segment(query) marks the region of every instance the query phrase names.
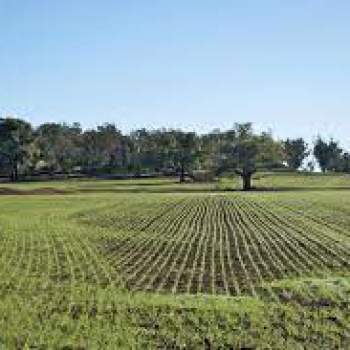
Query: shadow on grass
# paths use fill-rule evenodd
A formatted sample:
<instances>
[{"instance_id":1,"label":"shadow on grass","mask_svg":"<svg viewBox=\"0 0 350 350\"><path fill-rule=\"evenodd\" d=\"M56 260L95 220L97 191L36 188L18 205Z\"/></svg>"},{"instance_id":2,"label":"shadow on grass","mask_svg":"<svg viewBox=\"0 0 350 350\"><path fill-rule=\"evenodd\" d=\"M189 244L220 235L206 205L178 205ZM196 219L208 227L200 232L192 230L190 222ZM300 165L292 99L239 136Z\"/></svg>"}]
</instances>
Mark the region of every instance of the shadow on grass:
<instances>
[{"instance_id":1,"label":"shadow on grass","mask_svg":"<svg viewBox=\"0 0 350 350\"><path fill-rule=\"evenodd\" d=\"M144 188L143 189L141 185L139 188L88 188L66 189L44 188L39 188L27 190L10 188L0 188L0 196L3 195L64 195L71 194L94 193L170 193L183 193L220 192L224 192L218 189L201 187L199 188L182 188L178 187L172 188Z\"/></svg>"},{"instance_id":2,"label":"shadow on grass","mask_svg":"<svg viewBox=\"0 0 350 350\"><path fill-rule=\"evenodd\" d=\"M41 188L29 190L24 190L9 188L0 188L0 195L60 195L69 193L68 191L59 189L51 188Z\"/></svg>"},{"instance_id":3,"label":"shadow on grass","mask_svg":"<svg viewBox=\"0 0 350 350\"><path fill-rule=\"evenodd\" d=\"M164 186L168 186L179 185L179 181L175 181L161 182L157 183L153 182L143 182L143 180L135 180L135 182L134 183L128 182L126 182L131 180L125 180L124 184L122 181L124 180L121 180L114 186L119 187L131 187L136 186L155 187L160 186L160 187ZM80 186L83 188L89 188L90 186L94 186L94 184L81 184ZM106 187L111 188L109 184L99 184L99 187ZM99 180L95 180L97 184ZM140 181L140 183L136 182ZM107 180L102 180L105 181Z\"/></svg>"},{"instance_id":4,"label":"shadow on grass","mask_svg":"<svg viewBox=\"0 0 350 350\"><path fill-rule=\"evenodd\" d=\"M325 191L350 191L350 187L332 187L328 186L322 187L282 187L278 188L272 187L256 187L249 191L244 191L240 189L232 188L221 188L218 186L205 185L196 187L196 185L190 186L186 185L184 186L174 183L176 184L168 184L166 188L164 184L154 185L132 185L128 188L124 186L120 188L116 187L106 187L72 188L60 189L49 187L45 187L33 189L21 189L0 187L0 195L62 195L92 193L147 193L153 194L189 193L251 193L282 192L308 192L312 191L316 192Z\"/></svg>"}]
</instances>

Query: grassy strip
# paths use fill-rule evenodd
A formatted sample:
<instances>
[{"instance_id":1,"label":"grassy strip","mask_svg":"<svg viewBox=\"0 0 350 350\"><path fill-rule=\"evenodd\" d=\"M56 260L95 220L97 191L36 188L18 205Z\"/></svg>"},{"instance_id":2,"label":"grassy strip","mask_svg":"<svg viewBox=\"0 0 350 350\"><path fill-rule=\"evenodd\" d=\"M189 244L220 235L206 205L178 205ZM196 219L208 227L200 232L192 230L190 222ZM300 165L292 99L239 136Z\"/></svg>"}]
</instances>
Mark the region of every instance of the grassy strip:
<instances>
[{"instance_id":1,"label":"grassy strip","mask_svg":"<svg viewBox=\"0 0 350 350\"><path fill-rule=\"evenodd\" d=\"M314 349L347 348L350 344L350 303L339 298L340 290L342 295L350 292L349 279L315 280L283 281L272 285L275 294L279 295L281 302L276 302L248 297L236 298L214 297L174 297L152 294L134 294L119 292L115 289L91 289L88 285L70 290L50 290L29 299L16 298L12 295L3 295L0 302L0 344L6 348L43 348L75 349L102 348L106 349L125 348L176 348L180 349L225 348L249 348L296 349L304 347ZM311 300L308 296L311 288L313 296Z\"/></svg>"}]
</instances>

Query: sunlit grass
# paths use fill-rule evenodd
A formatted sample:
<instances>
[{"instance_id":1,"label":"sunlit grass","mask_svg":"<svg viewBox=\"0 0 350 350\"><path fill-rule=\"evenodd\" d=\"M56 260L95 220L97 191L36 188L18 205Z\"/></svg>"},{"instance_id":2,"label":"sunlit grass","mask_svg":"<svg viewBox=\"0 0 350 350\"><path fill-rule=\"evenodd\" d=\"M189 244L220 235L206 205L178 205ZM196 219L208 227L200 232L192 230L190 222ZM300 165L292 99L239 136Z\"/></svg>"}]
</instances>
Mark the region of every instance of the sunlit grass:
<instances>
[{"instance_id":1,"label":"sunlit grass","mask_svg":"<svg viewBox=\"0 0 350 350\"><path fill-rule=\"evenodd\" d=\"M256 181L261 187L279 184L277 189L289 189L293 184L303 191L268 191L247 193L223 191L223 187L235 180L224 179L212 184L185 184L186 190L174 179L123 181L110 180L7 184L0 187L29 191L49 187L65 191L59 194L34 192L29 195L4 195L0 197L0 345L8 349L29 347L46 348L179 348L228 347L275 348L347 348L349 344L350 305L350 280L347 262L350 254L350 191L338 189L347 187L348 177L303 177L299 175L267 175Z\"/></svg>"}]
</instances>

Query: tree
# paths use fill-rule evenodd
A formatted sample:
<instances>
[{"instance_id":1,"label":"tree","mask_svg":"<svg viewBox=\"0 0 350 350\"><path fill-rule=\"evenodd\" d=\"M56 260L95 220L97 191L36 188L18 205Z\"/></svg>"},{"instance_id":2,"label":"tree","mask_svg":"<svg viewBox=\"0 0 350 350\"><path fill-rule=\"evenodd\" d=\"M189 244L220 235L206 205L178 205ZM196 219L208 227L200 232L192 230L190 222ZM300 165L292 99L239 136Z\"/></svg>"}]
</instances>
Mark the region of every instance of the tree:
<instances>
[{"instance_id":1,"label":"tree","mask_svg":"<svg viewBox=\"0 0 350 350\"><path fill-rule=\"evenodd\" d=\"M345 173L350 173L350 153L346 152L343 155L342 159L343 161L343 167L342 171L347 172Z\"/></svg>"},{"instance_id":2,"label":"tree","mask_svg":"<svg viewBox=\"0 0 350 350\"><path fill-rule=\"evenodd\" d=\"M126 139L114 124L107 123L97 127L97 130L88 130L83 133L82 138L82 143L81 147L82 153L82 164L85 170L90 173L94 172L98 169L102 169L106 171L110 171L117 168L126 168L127 164L128 145Z\"/></svg>"},{"instance_id":3,"label":"tree","mask_svg":"<svg viewBox=\"0 0 350 350\"><path fill-rule=\"evenodd\" d=\"M313 153L320 167L322 172L326 172L328 166L329 160L328 146L326 142L320 137L318 137L316 141L314 146Z\"/></svg>"},{"instance_id":4,"label":"tree","mask_svg":"<svg viewBox=\"0 0 350 350\"><path fill-rule=\"evenodd\" d=\"M36 131L36 137L35 141L37 146L40 150L41 158L45 163L50 172L52 173L57 171L67 173L73 170L74 167L81 165L81 148L82 144L81 131L82 131L79 123L74 123L71 125L63 123L64 124L54 123L45 123L40 125Z\"/></svg>"},{"instance_id":5,"label":"tree","mask_svg":"<svg viewBox=\"0 0 350 350\"><path fill-rule=\"evenodd\" d=\"M344 152L341 156L338 163L336 171L347 173L350 173L350 155L348 152Z\"/></svg>"},{"instance_id":6,"label":"tree","mask_svg":"<svg viewBox=\"0 0 350 350\"><path fill-rule=\"evenodd\" d=\"M325 141L319 136L316 141L314 147L313 153L322 171L322 172L331 171L338 171L343 151L339 146L338 142L337 142L332 139L328 142Z\"/></svg>"},{"instance_id":7,"label":"tree","mask_svg":"<svg viewBox=\"0 0 350 350\"><path fill-rule=\"evenodd\" d=\"M176 131L175 134L176 139L175 150L175 160L179 167L180 177L180 181L181 183L185 182L185 174L193 164L195 160L198 155L197 150L198 152L197 145L197 138L195 132L188 132Z\"/></svg>"},{"instance_id":8,"label":"tree","mask_svg":"<svg viewBox=\"0 0 350 350\"><path fill-rule=\"evenodd\" d=\"M264 132L260 134L254 134L251 123L244 124L236 124L232 134L234 137L232 151L232 156L235 173L242 177L243 185L243 190L248 191L252 189L252 177L254 173L256 173L259 168L272 168L275 166L279 166L282 162L282 148L280 143L274 140L271 134Z\"/></svg>"},{"instance_id":9,"label":"tree","mask_svg":"<svg viewBox=\"0 0 350 350\"><path fill-rule=\"evenodd\" d=\"M130 152L131 160L130 169L133 170L136 175L140 175L144 171L154 169L154 167L156 160L157 145L153 142L151 132L150 132L144 128L133 131L130 136Z\"/></svg>"},{"instance_id":10,"label":"tree","mask_svg":"<svg viewBox=\"0 0 350 350\"><path fill-rule=\"evenodd\" d=\"M0 160L1 166L9 171L9 175L12 181L16 181L18 180L20 168L28 165L30 152L30 145L32 141L32 128L30 124L20 119L10 118L0 118Z\"/></svg>"},{"instance_id":11,"label":"tree","mask_svg":"<svg viewBox=\"0 0 350 350\"><path fill-rule=\"evenodd\" d=\"M284 152L287 164L290 169L297 170L301 167L303 162L305 158L309 156L310 152L309 153L308 147L304 139L303 138L291 139L288 138L283 144Z\"/></svg>"},{"instance_id":12,"label":"tree","mask_svg":"<svg viewBox=\"0 0 350 350\"><path fill-rule=\"evenodd\" d=\"M302 138L291 139L281 142L275 140L270 132L254 133L251 123L237 124L233 129L225 131L216 130L204 135L172 129L139 129L125 135L113 124L106 123L94 129L83 131L78 123L69 124L45 123L34 129L27 121L11 118L2 118L0 122L0 167L13 181L35 169L47 169L50 173L61 172L65 174L78 170L91 174L98 172L110 173L117 171L127 171L133 174L149 174L158 173L179 175L180 182L184 182L186 174L193 174L196 169L202 174L206 172L216 176L228 172L234 172L242 178L243 190L251 190L253 174L260 169L271 170L280 167L285 167L283 160L293 169L298 169L309 154L306 143ZM319 136L313 148L313 153L323 171L333 171L350 172L350 156L332 139L326 142Z\"/></svg>"},{"instance_id":13,"label":"tree","mask_svg":"<svg viewBox=\"0 0 350 350\"><path fill-rule=\"evenodd\" d=\"M220 175L225 169L224 158L222 150L225 143L226 134L218 129L214 129L213 131L207 134L202 135L200 139L200 150L199 157L200 163L202 168L216 174L216 175Z\"/></svg>"}]
</instances>

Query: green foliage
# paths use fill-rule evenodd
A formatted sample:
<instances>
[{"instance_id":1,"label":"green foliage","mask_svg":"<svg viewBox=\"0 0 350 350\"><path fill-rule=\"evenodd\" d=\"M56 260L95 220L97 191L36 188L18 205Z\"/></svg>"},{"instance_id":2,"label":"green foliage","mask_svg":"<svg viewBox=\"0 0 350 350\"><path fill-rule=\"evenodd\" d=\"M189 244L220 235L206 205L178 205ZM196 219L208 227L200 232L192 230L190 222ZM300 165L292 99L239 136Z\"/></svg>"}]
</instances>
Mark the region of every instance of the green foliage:
<instances>
[{"instance_id":1,"label":"green foliage","mask_svg":"<svg viewBox=\"0 0 350 350\"><path fill-rule=\"evenodd\" d=\"M302 165L305 158L309 156L310 152L309 153L308 147L304 139L300 138L294 139L290 139L288 138L283 144L283 146L285 158L289 168L294 170L298 170Z\"/></svg>"},{"instance_id":2,"label":"green foliage","mask_svg":"<svg viewBox=\"0 0 350 350\"><path fill-rule=\"evenodd\" d=\"M308 154L307 145L303 139L288 139L284 142L277 141L270 132L255 133L251 123L235 124L234 128L227 131L216 130L204 135L172 129L157 129L153 130L139 129L125 135L114 124L106 123L93 129L83 131L78 123L69 124L61 123L45 123L33 129L30 124L20 119L7 118L0 120L0 163L3 175L7 175L13 180L17 180L19 176L47 174L46 175L70 176L101 175L139 176L176 175L180 177L180 182L185 182L186 176L195 179L199 171L217 176L222 174L235 173L240 176L245 190L251 190L253 176L257 171L276 170L274 169L288 170L284 163L288 164L289 169L298 170ZM333 139L328 142L318 137L313 153L323 171L350 172L350 156ZM311 160L308 165L308 169L311 173L315 168Z\"/></svg>"},{"instance_id":3,"label":"green foliage","mask_svg":"<svg viewBox=\"0 0 350 350\"><path fill-rule=\"evenodd\" d=\"M319 136L315 143L313 153L318 162L322 172L331 171L341 171L341 165L343 154L343 150L339 146L338 142L337 142L332 139L328 142L325 141Z\"/></svg>"},{"instance_id":4,"label":"green foliage","mask_svg":"<svg viewBox=\"0 0 350 350\"><path fill-rule=\"evenodd\" d=\"M66 124L48 123L40 125L36 132L36 137L35 141L36 145L40 151L40 159L44 162L44 166L51 172L59 171L68 173L72 171L73 167L79 165L80 157L80 151L79 149L81 128L79 124L75 123L71 125Z\"/></svg>"},{"instance_id":5,"label":"green foliage","mask_svg":"<svg viewBox=\"0 0 350 350\"><path fill-rule=\"evenodd\" d=\"M251 190L251 181L253 174L262 168L268 169L282 166L282 148L280 143L274 140L271 134L264 132L260 134L255 134L250 123L245 124L236 124L235 129L229 132L229 142L224 145L224 149L225 159L229 166L223 166L222 169L233 168L236 173L242 177L244 190Z\"/></svg>"},{"instance_id":6,"label":"green foliage","mask_svg":"<svg viewBox=\"0 0 350 350\"><path fill-rule=\"evenodd\" d=\"M180 175L180 182L184 182L186 174L191 175L195 170L208 171L217 174L227 171L234 170L242 174L243 178L250 177L259 167L272 168L276 166L281 166L280 144L268 133L254 134L251 124L237 124L233 130L223 132L215 131L206 135L199 135L193 132L169 129L161 129L151 130L141 129L133 131L128 135L123 135L114 124L104 124L94 129L83 131L78 123L71 124L45 123L41 125L32 132L30 124L20 120L8 118L2 125L1 162L13 169L21 165L31 164L26 168L27 172L46 172L50 174L60 173L67 174L79 172L85 174L130 173L134 175L151 174ZM16 123L18 132L22 133L21 144L14 142L13 129ZM26 129L32 137L25 136Z\"/></svg>"},{"instance_id":7,"label":"green foliage","mask_svg":"<svg viewBox=\"0 0 350 350\"><path fill-rule=\"evenodd\" d=\"M97 130L86 130L81 137L82 138L81 149L81 157L80 162L78 162L87 173L93 173L100 169L107 171L116 168L122 169L126 167L129 159L128 146L128 142L114 124L109 124L105 124L97 127Z\"/></svg>"},{"instance_id":8,"label":"green foliage","mask_svg":"<svg viewBox=\"0 0 350 350\"><path fill-rule=\"evenodd\" d=\"M14 181L18 179L18 174L22 167L24 171L30 166L30 144L32 140L32 129L30 124L19 119L5 118L7 119L0 119L0 165L8 171L12 180Z\"/></svg>"}]
</instances>

